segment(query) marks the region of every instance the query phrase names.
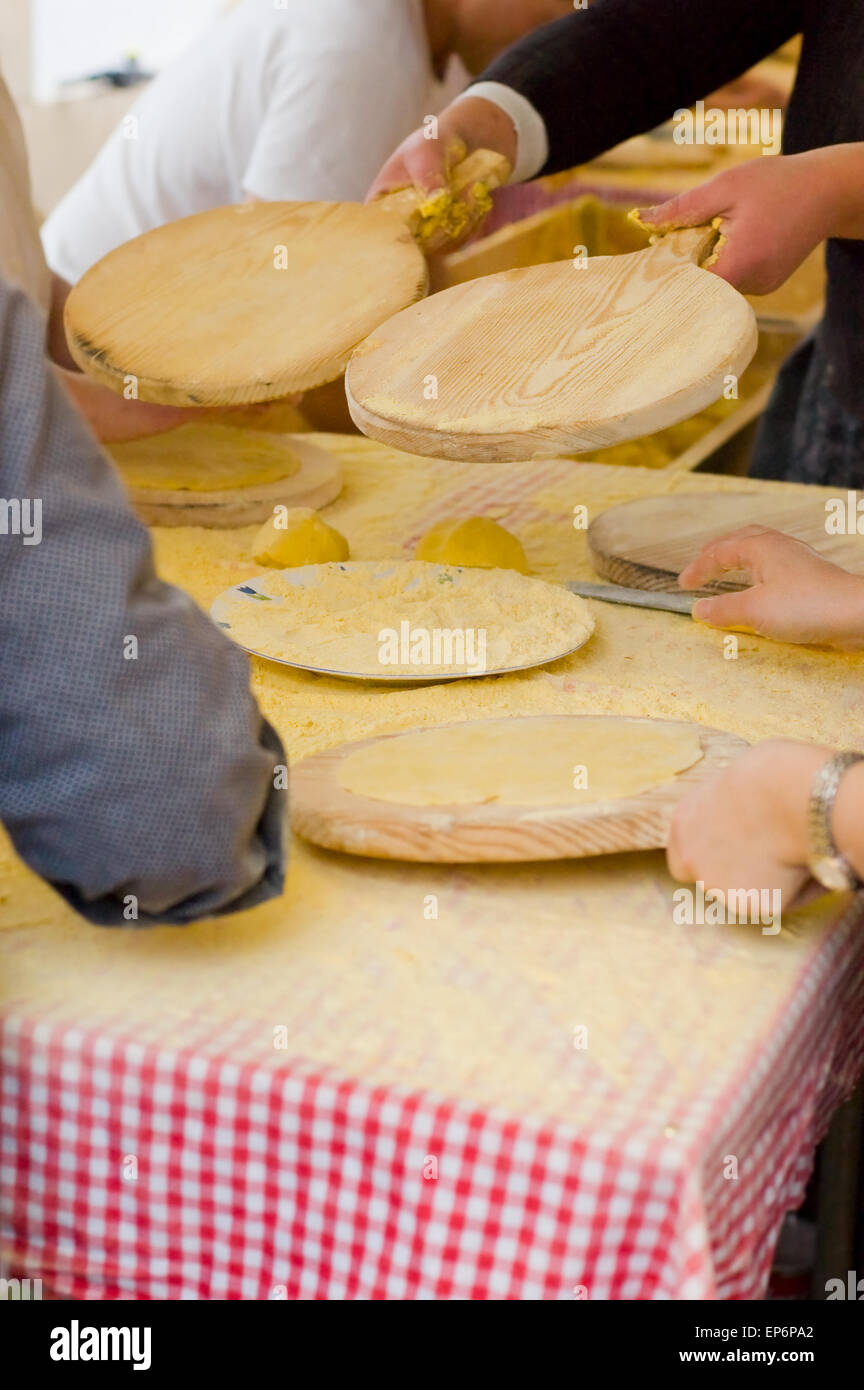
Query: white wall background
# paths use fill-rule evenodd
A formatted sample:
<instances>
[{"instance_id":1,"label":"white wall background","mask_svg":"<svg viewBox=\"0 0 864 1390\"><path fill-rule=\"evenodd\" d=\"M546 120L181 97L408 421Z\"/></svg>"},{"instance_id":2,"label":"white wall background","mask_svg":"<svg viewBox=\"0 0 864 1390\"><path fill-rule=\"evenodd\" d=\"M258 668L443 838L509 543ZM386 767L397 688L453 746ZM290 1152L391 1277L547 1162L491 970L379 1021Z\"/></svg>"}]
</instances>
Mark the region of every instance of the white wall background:
<instances>
[{"instance_id":1,"label":"white wall background","mask_svg":"<svg viewBox=\"0 0 864 1390\"><path fill-rule=\"evenodd\" d=\"M38 101L49 101L59 96L61 84L96 71L121 66L130 53L135 53L144 69L157 71L180 54L228 4L225 0L31 0L31 52L32 96Z\"/></svg>"}]
</instances>

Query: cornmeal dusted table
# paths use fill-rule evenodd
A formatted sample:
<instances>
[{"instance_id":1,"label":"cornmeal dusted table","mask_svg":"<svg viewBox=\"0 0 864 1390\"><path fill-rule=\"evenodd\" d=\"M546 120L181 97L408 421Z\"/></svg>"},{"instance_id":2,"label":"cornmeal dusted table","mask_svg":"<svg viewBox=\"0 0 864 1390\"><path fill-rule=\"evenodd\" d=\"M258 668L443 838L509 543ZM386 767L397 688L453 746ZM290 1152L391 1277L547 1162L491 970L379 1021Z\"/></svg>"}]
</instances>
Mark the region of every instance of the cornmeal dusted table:
<instances>
[{"instance_id":1,"label":"cornmeal dusted table","mask_svg":"<svg viewBox=\"0 0 864 1390\"><path fill-rule=\"evenodd\" d=\"M800 1201L818 1139L864 1063L864 935L855 903L825 898L788 918L778 936L747 926L677 926L662 854L544 865L445 868L358 860L294 843L285 897L235 918L182 929L108 932L82 924L2 843L0 894L3 1074L3 1252L9 1264L63 1298L741 1298L761 1296L782 1214ZM864 740L860 658L785 647L740 634L738 660L724 660L723 636L674 615L595 605L598 631L582 652L538 672L413 689L355 686L254 662L255 690L294 758L350 737L479 715L610 712L692 719L756 739L782 734L851 746ZM355 559L399 556L432 523L451 513L490 512L522 535L533 571L548 578L590 577L583 530L573 529L573 512L669 490L771 489L777 485L564 463L464 467L408 458L360 439L328 439L345 464L346 490L325 515L347 533ZM258 568L247 559L255 527L233 532L163 531L155 535L160 570L204 602Z\"/></svg>"}]
</instances>

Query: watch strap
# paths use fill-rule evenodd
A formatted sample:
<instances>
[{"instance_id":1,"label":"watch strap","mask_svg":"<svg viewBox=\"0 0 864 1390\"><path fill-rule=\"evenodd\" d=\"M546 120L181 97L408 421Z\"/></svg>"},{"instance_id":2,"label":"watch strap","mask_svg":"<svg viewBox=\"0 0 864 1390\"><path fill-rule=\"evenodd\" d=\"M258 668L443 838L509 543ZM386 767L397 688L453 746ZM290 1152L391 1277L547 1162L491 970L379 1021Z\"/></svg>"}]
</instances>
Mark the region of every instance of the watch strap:
<instances>
[{"instance_id":1,"label":"watch strap","mask_svg":"<svg viewBox=\"0 0 864 1390\"><path fill-rule=\"evenodd\" d=\"M839 850L834 839L832 825L834 805L842 778L850 767L864 760L864 754L854 751L845 751L834 755L816 772L812 783L808 814L810 845L809 867L815 878L825 886L834 889L856 889L864 886L856 872Z\"/></svg>"}]
</instances>

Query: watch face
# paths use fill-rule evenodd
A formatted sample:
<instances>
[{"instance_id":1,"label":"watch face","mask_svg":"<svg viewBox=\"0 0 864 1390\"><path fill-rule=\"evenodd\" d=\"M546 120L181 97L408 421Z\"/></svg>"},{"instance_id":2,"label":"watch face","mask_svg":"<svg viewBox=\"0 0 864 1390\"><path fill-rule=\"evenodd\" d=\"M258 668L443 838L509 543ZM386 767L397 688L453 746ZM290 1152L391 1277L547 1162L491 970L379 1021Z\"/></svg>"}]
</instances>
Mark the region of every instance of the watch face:
<instances>
[{"instance_id":1,"label":"watch face","mask_svg":"<svg viewBox=\"0 0 864 1390\"><path fill-rule=\"evenodd\" d=\"M814 860L811 864L811 871L816 879L826 888L832 891L847 891L853 886L850 873L842 859L831 857L825 857Z\"/></svg>"}]
</instances>

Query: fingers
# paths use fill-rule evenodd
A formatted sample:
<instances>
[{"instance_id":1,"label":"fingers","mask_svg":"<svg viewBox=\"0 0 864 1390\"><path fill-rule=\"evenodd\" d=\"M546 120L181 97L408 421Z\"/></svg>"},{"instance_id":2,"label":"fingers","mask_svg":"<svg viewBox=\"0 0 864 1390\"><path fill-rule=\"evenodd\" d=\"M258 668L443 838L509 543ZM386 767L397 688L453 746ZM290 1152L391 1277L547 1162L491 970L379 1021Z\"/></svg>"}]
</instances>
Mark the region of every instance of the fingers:
<instances>
[{"instance_id":1,"label":"fingers","mask_svg":"<svg viewBox=\"0 0 864 1390\"><path fill-rule=\"evenodd\" d=\"M369 202L385 193L407 187L416 186L424 192L431 193L446 187L448 182L448 151L443 142L436 140L426 140L423 131L417 131L404 142L381 170L369 190L365 201Z\"/></svg>"},{"instance_id":2,"label":"fingers","mask_svg":"<svg viewBox=\"0 0 864 1390\"><path fill-rule=\"evenodd\" d=\"M780 534L758 525L750 525L708 542L699 554L680 573L678 583L682 589L698 589L721 578L727 573L734 570L744 570L752 574L753 568L765 554L766 539Z\"/></svg>"},{"instance_id":3,"label":"fingers","mask_svg":"<svg viewBox=\"0 0 864 1390\"><path fill-rule=\"evenodd\" d=\"M743 294L766 294L777 288L785 276L763 260L757 257L754 264L754 239L746 225L727 217L722 219L721 232L722 240L715 246L714 253L717 259L710 258L703 267L708 273L713 274L724 280Z\"/></svg>"},{"instance_id":4,"label":"fingers","mask_svg":"<svg viewBox=\"0 0 864 1390\"><path fill-rule=\"evenodd\" d=\"M712 627L727 629L733 628L754 631L753 622L753 597L757 591L753 588L700 600L693 606L693 618Z\"/></svg>"},{"instance_id":5,"label":"fingers","mask_svg":"<svg viewBox=\"0 0 864 1390\"><path fill-rule=\"evenodd\" d=\"M728 210L728 189L725 175L720 175L705 183L652 208L639 212L640 221L661 230L709 224L715 217L720 216Z\"/></svg>"},{"instance_id":6,"label":"fingers","mask_svg":"<svg viewBox=\"0 0 864 1390\"><path fill-rule=\"evenodd\" d=\"M684 589L702 588L732 571L746 571L755 582L775 577L780 566L787 568L793 564L798 570L804 565L818 568L825 563L809 545L801 539L758 524L751 524L709 542L695 559L680 572L678 583Z\"/></svg>"},{"instance_id":7,"label":"fingers","mask_svg":"<svg viewBox=\"0 0 864 1390\"><path fill-rule=\"evenodd\" d=\"M720 218L722 239L715 248L714 256L704 268L740 288L737 282L749 272L744 259L750 256L746 246L739 250L730 217L734 212L734 187L727 174L721 174L696 188L679 195L662 204L640 212L638 217L645 225L662 231L680 228L707 225Z\"/></svg>"}]
</instances>

